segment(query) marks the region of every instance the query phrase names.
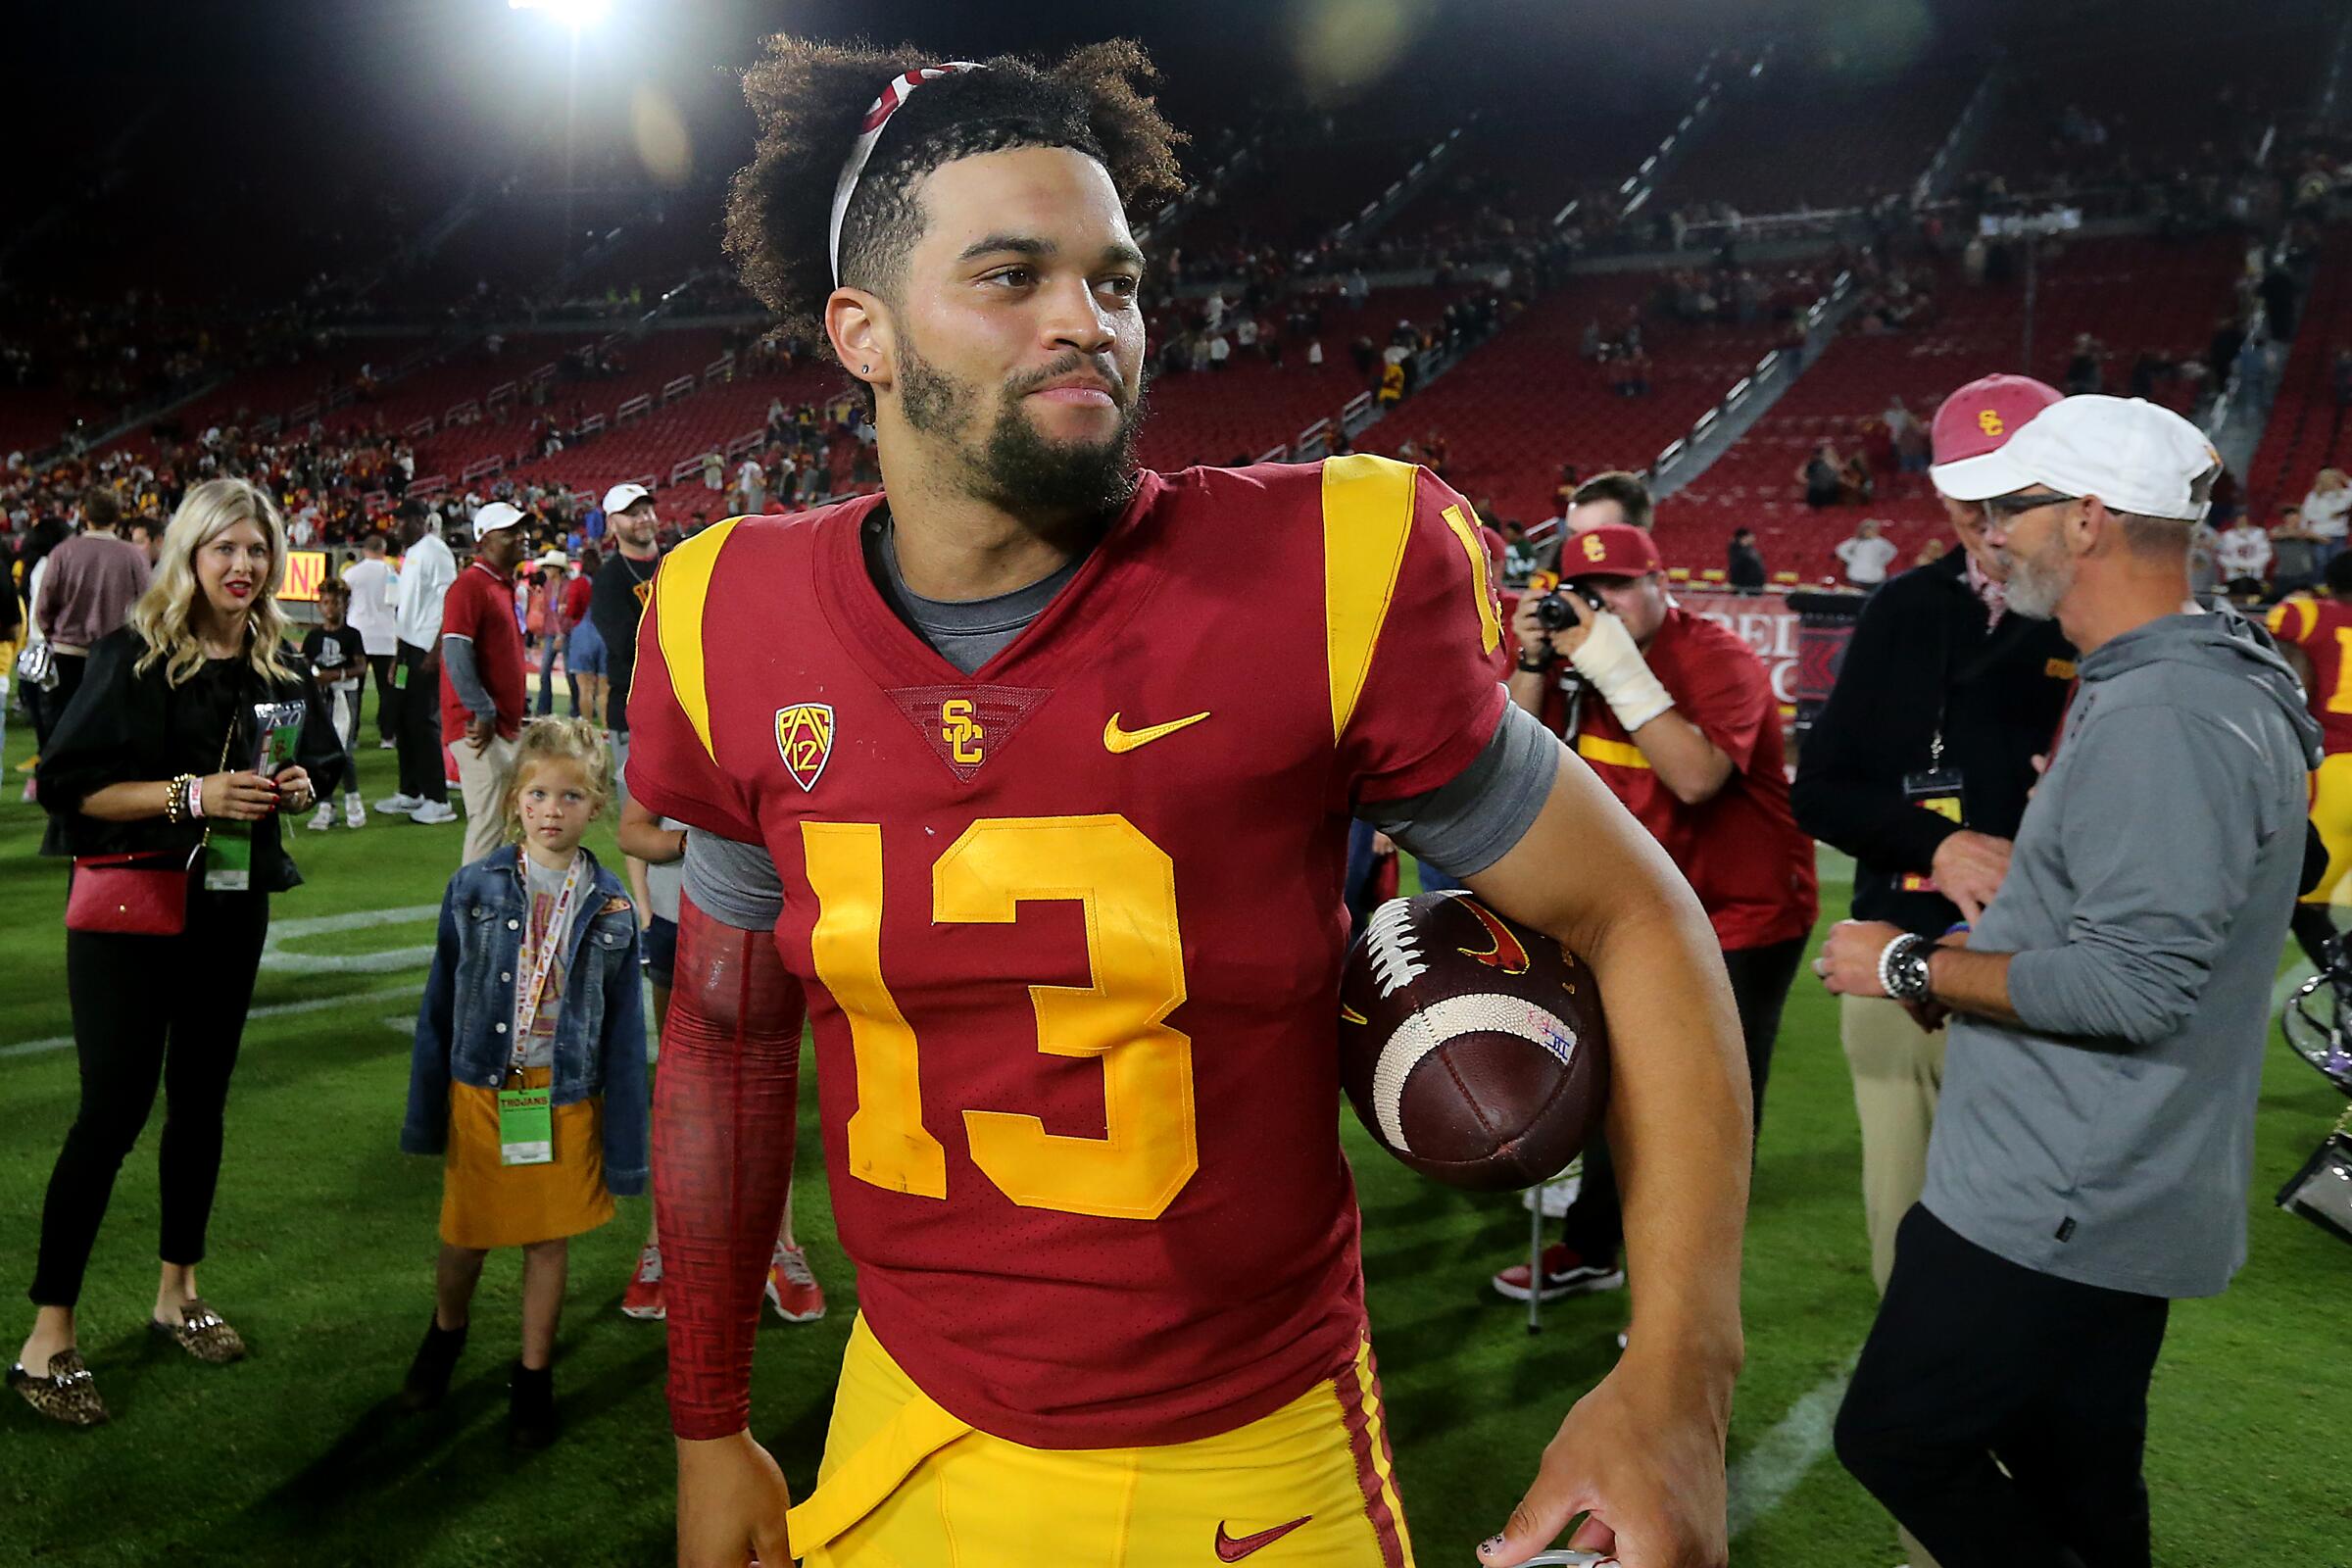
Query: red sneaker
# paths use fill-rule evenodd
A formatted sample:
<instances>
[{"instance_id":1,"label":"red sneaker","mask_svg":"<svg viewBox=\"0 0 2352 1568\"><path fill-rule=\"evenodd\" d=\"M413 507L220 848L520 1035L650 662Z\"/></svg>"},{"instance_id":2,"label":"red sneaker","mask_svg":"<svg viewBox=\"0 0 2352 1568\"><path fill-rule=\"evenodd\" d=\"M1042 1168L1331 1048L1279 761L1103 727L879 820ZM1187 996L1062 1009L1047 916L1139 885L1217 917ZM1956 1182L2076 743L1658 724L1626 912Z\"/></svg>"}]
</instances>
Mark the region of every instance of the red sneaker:
<instances>
[{"instance_id":1,"label":"red sneaker","mask_svg":"<svg viewBox=\"0 0 2352 1568\"><path fill-rule=\"evenodd\" d=\"M1589 1260L1563 1243L1554 1243L1542 1253L1544 1276L1538 1299L1547 1301L1573 1295L1623 1288L1626 1279L1623 1270L1614 1259ZM1496 1273L1492 1282L1497 1293L1513 1300L1527 1300L1531 1293L1531 1270L1523 1262Z\"/></svg>"},{"instance_id":2,"label":"red sneaker","mask_svg":"<svg viewBox=\"0 0 2352 1568\"><path fill-rule=\"evenodd\" d=\"M826 1305L822 1290L807 1262L803 1249L785 1246L780 1240L774 1248L764 1295L785 1322L804 1323L818 1320L825 1315Z\"/></svg>"},{"instance_id":3,"label":"red sneaker","mask_svg":"<svg viewBox=\"0 0 2352 1568\"><path fill-rule=\"evenodd\" d=\"M650 1245L642 1250L639 1264L619 1305L622 1314L633 1319L660 1321L665 1316L662 1293L662 1261L659 1245Z\"/></svg>"}]
</instances>

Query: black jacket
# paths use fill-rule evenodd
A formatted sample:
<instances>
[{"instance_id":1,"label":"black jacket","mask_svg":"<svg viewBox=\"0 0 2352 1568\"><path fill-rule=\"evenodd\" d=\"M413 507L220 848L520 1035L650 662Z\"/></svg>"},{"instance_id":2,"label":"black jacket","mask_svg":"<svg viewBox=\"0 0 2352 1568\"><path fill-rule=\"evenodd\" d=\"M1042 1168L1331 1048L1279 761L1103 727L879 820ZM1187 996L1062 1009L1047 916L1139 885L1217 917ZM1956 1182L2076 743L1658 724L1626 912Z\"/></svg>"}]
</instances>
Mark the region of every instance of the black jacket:
<instances>
[{"instance_id":1,"label":"black jacket","mask_svg":"<svg viewBox=\"0 0 2352 1568\"><path fill-rule=\"evenodd\" d=\"M170 685L162 660L141 672L134 666L146 648L134 630L123 626L94 645L85 677L43 747L37 777L39 800L50 815L43 854L73 856L195 848L205 824L185 819L174 825L162 817L116 823L80 814L80 803L98 790L115 783L167 780L183 772L203 776L221 770L224 738L229 770L249 768L260 742L251 709L261 702L302 700L309 706L295 758L316 781L328 781L340 763L343 750L313 680L306 674L276 685L266 683L244 660L208 660L180 686ZM282 847L282 811L254 822L251 888L259 893L285 891L303 880Z\"/></svg>"},{"instance_id":2,"label":"black jacket","mask_svg":"<svg viewBox=\"0 0 2352 1568\"><path fill-rule=\"evenodd\" d=\"M625 734L628 730L627 706L632 686L638 625L650 598L659 561L648 566L628 558L615 549L606 560L592 585L589 617L606 645L608 714L603 716L610 728Z\"/></svg>"},{"instance_id":3,"label":"black jacket","mask_svg":"<svg viewBox=\"0 0 2352 1568\"><path fill-rule=\"evenodd\" d=\"M1957 552L1889 580L1872 597L1853 632L1834 691L1804 740L1790 803L1803 831L1853 856L1857 862L1852 909L1856 918L1888 921L1922 934L1938 935L1961 918L1956 906L1937 893L1902 889L1905 874L1926 878L1941 840L1960 827L2013 839L2036 777L2031 759L2050 750L2074 676L2074 652L2055 623L2008 613L1987 633L1987 612L1965 577L1966 553ZM1957 823L1905 798L1904 776L1926 771L1940 716L1944 765L1963 774L1963 822Z\"/></svg>"}]
</instances>

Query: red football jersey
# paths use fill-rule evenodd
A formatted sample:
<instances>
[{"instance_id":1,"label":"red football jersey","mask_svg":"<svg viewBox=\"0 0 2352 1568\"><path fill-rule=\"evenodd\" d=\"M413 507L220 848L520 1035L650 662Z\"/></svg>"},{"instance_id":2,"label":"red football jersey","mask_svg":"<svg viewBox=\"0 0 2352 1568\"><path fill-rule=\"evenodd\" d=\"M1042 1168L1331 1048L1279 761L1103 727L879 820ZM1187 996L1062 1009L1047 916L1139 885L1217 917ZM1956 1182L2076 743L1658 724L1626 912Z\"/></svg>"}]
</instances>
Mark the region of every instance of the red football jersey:
<instances>
[{"instance_id":1,"label":"red football jersey","mask_svg":"<svg viewBox=\"0 0 2352 1568\"><path fill-rule=\"evenodd\" d=\"M2314 671L2314 689L2309 695L2309 708L2322 726L2324 751L2330 756L2352 751L2352 688L2346 685L2348 654L2352 654L2352 606L2336 600L2296 598L2283 601L2271 611L2266 624L2281 642L2299 647L2308 659Z\"/></svg>"},{"instance_id":2,"label":"red football jersey","mask_svg":"<svg viewBox=\"0 0 2352 1568\"><path fill-rule=\"evenodd\" d=\"M860 534L883 499L715 525L668 558L640 636L629 787L654 811L770 848L785 894L776 940L808 996L835 1216L872 1331L932 1398L980 1429L1034 1446L1084 1447L1179 1442L1229 1430L1280 1407L1346 1361L1363 1322L1356 1208L1337 1131L1337 986L1347 933L1341 895L1351 808L1433 790L1470 763L1494 732L1505 701L1499 614L1471 509L1422 469L1357 456L1310 466L1153 474L1071 581L1013 644L966 676L900 621L868 574Z\"/></svg>"},{"instance_id":3,"label":"red football jersey","mask_svg":"<svg viewBox=\"0 0 2352 1568\"><path fill-rule=\"evenodd\" d=\"M1763 946L1809 934L1819 909L1813 843L1792 820L1778 707L1764 666L1745 641L1717 623L1673 606L1643 656L1681 713L1730 758L1735 774L1714 798L1696 807L1686 806L1663 784L1605 702L1589 693L1583 701L1577 751L1662 845L1696 892L1725 951Z\"/></svg>"}]
</instances>

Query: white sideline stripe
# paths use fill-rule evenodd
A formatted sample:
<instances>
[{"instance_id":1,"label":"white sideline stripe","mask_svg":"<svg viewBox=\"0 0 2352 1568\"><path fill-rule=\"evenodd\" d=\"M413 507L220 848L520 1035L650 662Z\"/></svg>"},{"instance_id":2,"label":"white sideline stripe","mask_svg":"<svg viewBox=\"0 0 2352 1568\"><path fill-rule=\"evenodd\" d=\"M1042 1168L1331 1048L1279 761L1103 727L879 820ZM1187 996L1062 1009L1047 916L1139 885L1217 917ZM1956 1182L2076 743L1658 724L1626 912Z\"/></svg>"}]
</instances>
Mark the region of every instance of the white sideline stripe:
<instances>
[{"instance_id":1,"label":"white sideline stripe","mask_svg":"<svg viewBox=\"0 0 2352 1568\"><path fill-rule=\"evenodd\" d=\"M1729 1470L1729 1535L1735 1538L1777 1509L1801 1480L1831 1450L1835 1417L1850 1378L1852 1360L1846 1366L1799 1397L1784 1416Z\"/></svg>"},{"instance_id":2,"label":"white sideline stripe","mask_svg":"<svg viewBox=\"0 0 2352 1568\"><path fill-rule=\"evenodd\" d=\"M320 935L438 920L439 905L378 909L271 922L260 962L263 969L282 972L381 974L429 965L435 953L432 945L347 955L311 955L286 952L280 944Z\"/></svg>"},{"instance_id":3,"label":"white sideline stripe","mask_svg":"<svg viewBox=\"0 0 2352 1568\"><path fill-rule=\"evenodd\" d=\"M267 1005L253 1008L247 1013L248 1021L319 1011L347 1005L391 1000L415 1000L422 994L422 983ZM68 1035L14 1044L0 1047L0 1058L23 1056L68 1049L74 1045L74 1036Z\"/></svg>"}]
</instances>

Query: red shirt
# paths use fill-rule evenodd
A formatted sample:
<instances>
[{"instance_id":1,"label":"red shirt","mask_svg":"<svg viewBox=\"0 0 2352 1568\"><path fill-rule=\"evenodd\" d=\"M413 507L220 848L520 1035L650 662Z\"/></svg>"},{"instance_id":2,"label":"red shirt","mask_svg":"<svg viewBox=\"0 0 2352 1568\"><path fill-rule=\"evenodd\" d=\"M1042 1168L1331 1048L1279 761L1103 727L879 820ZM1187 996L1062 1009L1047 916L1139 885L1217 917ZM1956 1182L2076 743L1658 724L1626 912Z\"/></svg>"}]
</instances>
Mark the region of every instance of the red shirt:
<instances>
[{"instance_id":1,"label":"red shirt","mask_svg":"<svg viewBox=\"0 0 2352 1568\"><path fill-rule=\"evenodd\" d=\"M2314 672L2314 688L2309 695L2310 710L2323 728L2324 753L2330 756L2352 752L2352 687L2346 687L2347 653L2352 651L2352 605L2331 599L2289 599L2273 608L2267 619L2268 628L2281 641L2300 648L2309 660Z\"/></svg>"},{"instance_id":2,"label":"red shirt","mask_svg":"<svg viewBox=\"0 0 2352 1568\"><path fill-rule=\"evenodd\" d=\"M476 560L462 570L448 591L444 604L441 636L470 639L478 677L497 708L496 734L511 739L518 734L525 707L525 664L522 638L516 622L512 589L501 575ZM440 678L442 723L445 740L454 743L462 737L472 715L457 694L444 659Z\"/></svg>"},{"instance_id":3,"label":"red shirt","mask_svg":"<svg viewBox=\"0 0 2352 1568\"><path fill-rule=\"evenodd\" d=\"M563 627L567 633L587 617L593 589L592 579L584 573L568 579L564 585L562 603Z\"/></svg>"},{"instance_id":4,"label":"red shirt","mask_svg":"<svg viewBox=\"0 0 2352 1568\"><path fill-rule=\"evenodd\" d=\"M1696 892L1726 952L1764 946L1809 934L1819 910L1813 843L1792 820L1778 708L1766 669L1744 639L1714 622L1673 606L1643 656L1682 714L1730 758L1734 774L1717 796L1698 806L1684 806L1660 780L1604 701L1591 693L1584 698L1577 752L1662 845Z\"/></svg>"},{"instance_id":5,"label":"red shirt","mask_svg":"<svg viewBox=\"0 0 2352 1568\"><path fill-rule=\"evenodd\" d=\"M1348 935L1341 892L1351 807L1436 789L1474 760L1501 718L1501 626L1468 506L1425 471L1363 456L1315 465L1144 475L1137 498L1068 584L1012 645L966 676L901 622L867 574L859 532L883 498L713 525L667 558L639 636L628 787L651 810L770 849L784 892L776 941L808 999L834 1214L872 1332L928 1396L975 1427L1032 1446L1088 1447L1175 1443L1234 1429L1294 1399L1347 1362L1363 1324L1356 1204L1338 1137L1337 987Z\"/></svg>"}]
</instances>

